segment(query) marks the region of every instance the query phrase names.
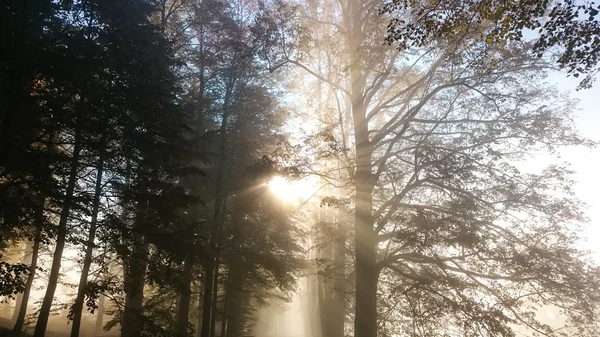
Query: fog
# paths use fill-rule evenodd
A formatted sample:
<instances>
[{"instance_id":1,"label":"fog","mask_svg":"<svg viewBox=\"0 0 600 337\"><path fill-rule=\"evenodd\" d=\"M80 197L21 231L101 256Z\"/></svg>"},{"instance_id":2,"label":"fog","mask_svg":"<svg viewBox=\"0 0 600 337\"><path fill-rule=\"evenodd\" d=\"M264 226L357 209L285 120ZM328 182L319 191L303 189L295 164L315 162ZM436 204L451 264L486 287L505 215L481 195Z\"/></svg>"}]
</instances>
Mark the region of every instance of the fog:
<instances>
[{"instance_id":1,"label":"fog","mask_svg":"<svg viewBox=\"0 0 600 337\"><path fill-rule=\"evenodd\" d=\"M418 337L600 336L600 250L594 239L600 234L598 118L596 77L600 72L600 6L590 2L475 0L469 1L349 0L78 0L70 1L9 1L0 5L0 294L0 336L239 337Z\"/></svg>"}]
</instances>

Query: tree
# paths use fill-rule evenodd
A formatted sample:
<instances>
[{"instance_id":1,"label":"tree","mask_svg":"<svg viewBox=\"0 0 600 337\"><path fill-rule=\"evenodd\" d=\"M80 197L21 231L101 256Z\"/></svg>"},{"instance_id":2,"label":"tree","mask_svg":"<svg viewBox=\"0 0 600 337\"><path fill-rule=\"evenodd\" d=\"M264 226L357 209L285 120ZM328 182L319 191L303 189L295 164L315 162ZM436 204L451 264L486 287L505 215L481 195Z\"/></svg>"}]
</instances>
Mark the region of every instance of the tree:
<instances>
[{"instance_id":1,"label":"tree","mask_svg":"<svg viewBox=\"0 0 600 337\"><path fill-rule=\"evenodd\" d=\"M2 57L2 138L11 142L2 144L0 164L0 220L3 243L10 238L17 242L24 237L35 239L34 245L55 244L48 286L38 317L35 336L44 336L59 284L64 251L81 248L81 273L75 297L68 316L73 320L71 336L78 336L85 310L95 312L102 297L109 299L119 312L106 327L120 323L123 336L187 334L191 288L197 284L201 268L212 276L203 275L209 316L204 324L212 336L218 320L235 335L252 320L249 313L259 299L276 298L274 288L289 291L301 261L290 230L274 230L281 220L271 204L265 201L251 212L236 206L255 182L247 176L245 169L270 150L279 137L273 135L283 120L274 76L268 71L281 66L281 56L276 49L287 10L280 4L252 4L242 9L231 3L184 1L105 1L85 0L47 3L11 2L2 8L3 36L12 46ZM2 292L8 294L32 288L35 261L31 266L2 264ZM263 240L273 251L241 240L267 230L272 233ZM247 266L235 258L242 246L244 259L251 261ZM46 54L43 63L28 56ZM115 266L122 267L123 273L114 273ZM207 171L207 177L199 176L201 170Z\"/></svg>"},{"instance_id":2,"label":"tree","mask_svg":"<svg viewBox=\"0 0 600 337\"><path fill-rule=\"evenodd\" d=\"M597 18L600 7L593 2L568 0L564 1L490 1L484 0L462 1L438 1L388 0L381 11L391 15L386 41L402 49L413 47L424 47L436 41L453 41L467 31L475 29L478 33L477 38L489 44L502 44L522 41L527 30L537 33L529 52L540 57L554 47L558 48L555 62L562 68L566 68L568 73L574 77L585 76L580 84L579 88L590 88L599 70L598 66L600 51L596 47L600 42L600 22Z\"/></svg>"},{"instance_id":3,"label":"tree","mask_svg":"<svg viewBox=\"0 0 600 337\"><path fill-rule=\"evenodd\" d=\"M210 231L205 234L209 241L206 250L208 257L204 264L202 317L201 336L211 336L215 333L217 319L221 318L221 326L226 327L227 323L238 324L235 318L225 317L229 287L222 274L231 272L229 262L224 259L230 242L226 239L232 230L228 228L237 216L230 208L235 205L245 183L245 169L265 153L269 143L275 139L272 135L281 122L276 103L273 76L267 71L279 62L272 43L281 27L280 3L268 4L251 3L208 2L190 3L189 19L190 23L189 33L196 42L188 52L191 56L189 63L189 107L198 122L194 126L195 131L206 136L207 164L205 169L208 178L193 187L209 207L201 215L210 226ZM226 289L221 289L219 283L225 283Z\"/></svg>"},{"instance_id":4,"label":"tree","mask_svg":"<svg viewBox=\"0 0 600 337\"><path fill-rule=\"evenodd\" d=\"M533 314L543 305L553 304L562 308L580 334L594 335L593 319L598 283L596 267L589 261L583 263L576 248L577 227L582 218L568 181L568 170L556 165L538 174L526 174L517 169L517 162L538 150L551 151L562 145L592 145L577 135L571 123L569 101L543 83L544 72L550 67L545 59L538 59L528 43L487 44L479 38L480 28L476 25L452 39L439 39L420 48L404 50L381 46L388 20L378 15L377 3L366 1L352 1L336 5L335 12L307 13L306 28L312 31L324 26L330 27L331 34L308 40L298 59L292 60L313 77L336 92L339 110L334 137L341 148L345 148L343 134L351 134L349 159L353 194L355 269L354 336L372 337L390 330L416 335L468 335L511 336L511 324L524 325L545 335L560 335L561 330L541 324ZM333 47L315 55L312 48L326 38L334 40ZM532 291L523 298L519 298L518 287Z\"/></svg>"},{"instance_id":5,"label":"tree","mask_svg":"<svg viewBox=\"0 0 600 337\"><path fill-rule=\"evenodd\" d=\"M52 104L48 102L49 96L45 90L46 83L44 78L51 70L46 63L31 55L43 53L50 55L54 52L51 33L56 23L53 16L55 8L52 4L43 2L33 4L10 1L0 6L0 17L4 23L0 29L3 43L7 45L0 59L0 136L2 140L0 147L0 239L3 249L12 241L33 240L39 224L39 203L40 195L56 195L59 187L53 177L53 171L49 169L49 165L58 163L61 159L48 143L52 138L53 130L48 127L49 109ZM0 268L3 281L0 290L2 294L10 296L24 290L29 266L22 264L12 265L3 261ZM28 27L21 30L17 27ZM47 236L45 231L41 237Z\"/></svg>"}]
</instances>

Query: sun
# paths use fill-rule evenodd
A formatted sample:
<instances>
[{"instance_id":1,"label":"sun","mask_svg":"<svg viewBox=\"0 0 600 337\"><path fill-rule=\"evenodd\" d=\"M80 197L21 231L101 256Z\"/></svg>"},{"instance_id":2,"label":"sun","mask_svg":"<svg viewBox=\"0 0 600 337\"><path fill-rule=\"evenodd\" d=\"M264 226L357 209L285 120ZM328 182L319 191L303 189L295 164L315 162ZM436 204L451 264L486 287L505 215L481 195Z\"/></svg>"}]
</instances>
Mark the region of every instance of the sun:
<instances>
[{"instance_id":1,"label":"sun","mask_svg":"<svg viewBox=\"0 0 600 337\"><path fill-rule=\"evenodd\" d=\"M317 189L315 180L310 178L305 178L295 181L291 181L281 176L274 176L268 183L269 189L278 197L286 201L292 201L298 199L308 199L316 193Z\"/></svg>"}]
</instances>

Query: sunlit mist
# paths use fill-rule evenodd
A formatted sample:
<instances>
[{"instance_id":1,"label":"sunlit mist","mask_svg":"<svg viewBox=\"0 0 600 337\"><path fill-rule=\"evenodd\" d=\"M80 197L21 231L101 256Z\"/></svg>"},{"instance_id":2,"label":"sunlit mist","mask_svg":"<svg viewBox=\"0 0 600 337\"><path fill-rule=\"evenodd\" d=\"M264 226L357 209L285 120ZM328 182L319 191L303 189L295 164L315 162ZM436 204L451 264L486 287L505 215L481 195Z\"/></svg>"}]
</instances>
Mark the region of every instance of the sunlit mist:
<instances>
[{"instance_id":1,"label":"sunlit mist","mask_svg":"<svg viewBox=\"0 0 600 337\"><path fill-rule=\"evenodd\" d=\"M280 176L275 176L267 183L271 191L281 199L287 201L291 201L300 199L305 200L314 195L318 188L314 179L310 178L305 178L298 180L290 180Z\"/></svg>"}]
</instances>

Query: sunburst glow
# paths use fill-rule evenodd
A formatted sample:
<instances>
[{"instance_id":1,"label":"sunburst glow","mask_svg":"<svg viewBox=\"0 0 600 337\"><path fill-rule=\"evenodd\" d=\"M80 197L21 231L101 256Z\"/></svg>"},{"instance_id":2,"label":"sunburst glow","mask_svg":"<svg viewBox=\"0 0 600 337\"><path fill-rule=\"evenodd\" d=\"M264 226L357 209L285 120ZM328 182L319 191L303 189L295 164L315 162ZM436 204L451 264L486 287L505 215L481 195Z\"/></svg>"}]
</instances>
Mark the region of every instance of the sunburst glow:
<instances>
[{"instance_id":1,"label":"sunburst glow","mask_svg":"<svg viewBox=\"0 0 600 337\"><path fill-rule=\"evenodd\" d=\"M274 176L268 183L269 189L276 195L283 200L290 201L298 199L308 199L316 192L317 188L315 180L310 178L304 178L300 180L292 181L280 176Z\"/></svg>"}]
</instances>

